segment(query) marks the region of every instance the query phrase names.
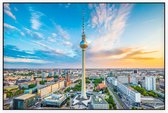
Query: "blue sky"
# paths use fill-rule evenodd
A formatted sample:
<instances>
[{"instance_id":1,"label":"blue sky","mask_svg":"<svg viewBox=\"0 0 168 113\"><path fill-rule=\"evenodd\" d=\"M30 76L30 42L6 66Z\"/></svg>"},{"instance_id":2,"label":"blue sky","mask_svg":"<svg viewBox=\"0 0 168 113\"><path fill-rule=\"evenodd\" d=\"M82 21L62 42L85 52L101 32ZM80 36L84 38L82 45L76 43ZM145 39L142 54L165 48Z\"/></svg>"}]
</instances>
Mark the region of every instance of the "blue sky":
<instances>
[{"instance_id":1,"label":"blue sky","mask_svg":"<svg viewBox=\"0 0 168 113\"><path fill-rule=\"evenodd\" d=\"M79 46L81 39L82 11L82 9L85 9L85 31L89 45L89 46L86 52L86 61L87 67L100 68L109 67L116 68L125 67L123 68L136 67L163 67L164 57L163 50L164 52L164 4L77 4L67 3L65 4L4 4L4 64L5 68L76 68L81 67L81 50Z\"/></svg>"}]
</instances>

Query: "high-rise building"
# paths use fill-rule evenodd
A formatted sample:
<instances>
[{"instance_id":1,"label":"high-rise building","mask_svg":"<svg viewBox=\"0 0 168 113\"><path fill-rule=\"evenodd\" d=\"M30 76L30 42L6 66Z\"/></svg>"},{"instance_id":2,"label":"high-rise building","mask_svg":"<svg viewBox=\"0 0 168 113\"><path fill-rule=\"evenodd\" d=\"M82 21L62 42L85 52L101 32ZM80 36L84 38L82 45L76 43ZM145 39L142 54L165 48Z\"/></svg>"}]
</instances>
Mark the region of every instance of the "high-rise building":
<instances>
[{"instance_id":1,"label":"high-rise building","mask_svg":"<svg viewBox=\"0 0 168 113\"><path fill-rule=\"evenodd\" d=\"M138 70L134 70L134 73L138 73Z\"/></svg>"},{"instance_id":2,"label":"high-rise building","mask_svg":"<svg viewBox=\"0 0 168 113\"><path fill-rule=\"evenodd\" d=\"M42 72L41 76L42 74L42 80L44 81L46 77L46 72Z\"/></svg>"},{"instance_id":3,"label":"high-rise building","mask_svg":"<svg viewBox=\"0 0 168 113\"><path fill-rule=\"evenodd\" d=\"M138 83L137 76L138 75L134 73L130 75L130 83L134 84L135 85L139 84Z\"/></svg>"},{"instance_id":4,"label":"high-rise building","mask_svg":"<svg viewBox=\"0 0 168 113\"><path fill-rule=\"evenodd\" d=\"M65 79L66 81L65 82L65 86L69 86L71 83L70 77L68 71L67 74L65 78L67 79Z\"/></svg>"},{"instance_id":5,"label":"high-rise building","mask_svg":"<svg viewBox=\"0 0 168 113\"><path fill-rule=\"evenodd\" d=\"M132 82L131 81L131 78L129 73L128 78L128 83Z\"/></svg>"},{"instance_id":6,"label":"high-rise building","mask_svg":"<svg viewBox=\"0 0 168 113\"><path fill-rule=\"evenodd\" d=\"M126 76L117 76L117 80L121 82L122 83L128 83L128 77Z\"/></svg>"},{"instance_id":7,"label":"high-rise building","mask_svg":"<svg viewBox=\"0 0 168 113\"><path fill-rule=\"evenodd\" d=\"M31 77L31 81L35 80L34 79L34 75L32 73Z\"/></svg>"},{"instance_id":8,"label":"high-rise building","mask_svg":"<svg viewBox=\"0 0 168 113\"><path fill-rule=\"evenodd\" d=\"M126 85L118 81L117 80L117 84L118 92L119 90L122 94L126 95L127 99L132 103L140 103L141 101L141 94L129 86Z\"/></svg>"},{"instance_id":9,"label":"high-rise building","mask_svg":"<svg viewBox=\"0 0 168 113\"><path fill-rule=\"evenodd\" d=\"M156 90L156 77L154 76L146 76L145 79L145 89L148 90Z\"/></svg>"}]
</instances>

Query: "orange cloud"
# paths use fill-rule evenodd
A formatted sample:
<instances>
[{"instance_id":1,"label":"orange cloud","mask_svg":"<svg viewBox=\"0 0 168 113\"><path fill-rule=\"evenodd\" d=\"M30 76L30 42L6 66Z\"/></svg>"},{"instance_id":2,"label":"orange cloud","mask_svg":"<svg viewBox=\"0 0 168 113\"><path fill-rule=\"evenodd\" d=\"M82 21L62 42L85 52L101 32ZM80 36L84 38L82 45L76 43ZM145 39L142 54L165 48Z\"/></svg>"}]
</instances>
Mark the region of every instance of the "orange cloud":
<instances>
[{"instance_id":1,"label":"orange cloud","mask_svg":"<svg viewBox=\"0 0 168 113\"><path fill-rule=\"evenodd\" d=\"M89 61L90 64L93 63L97 65L97 67L101 67L101 66L105 67L118 68L124 67L122 68L163 68L164 66L164 58L160 51L155 51L157 50L151 51L148 50L148 51L140 49L130 48L121 48L111 51L101 52L94 54L91 55ZM160 56L162 57L157 57ZM156 54L158 55L155 55Z\"/></svg>"},{"instance_id":2,"label":"orange cloud","mask_svg":"<svg viewBox=\"0 0 168 113\"><path fill-rule=\"evenodd\" d=\"M105 65L109 67L120 68L120 67L127 68L164 68L164 58L153 58L151 59L147 59L149 60L145 59L136 60L138 59L134 60L135 59L127 60L122 60L112 61L104 62L103 66L104 65Z\"/></svg>"}]
</instances>

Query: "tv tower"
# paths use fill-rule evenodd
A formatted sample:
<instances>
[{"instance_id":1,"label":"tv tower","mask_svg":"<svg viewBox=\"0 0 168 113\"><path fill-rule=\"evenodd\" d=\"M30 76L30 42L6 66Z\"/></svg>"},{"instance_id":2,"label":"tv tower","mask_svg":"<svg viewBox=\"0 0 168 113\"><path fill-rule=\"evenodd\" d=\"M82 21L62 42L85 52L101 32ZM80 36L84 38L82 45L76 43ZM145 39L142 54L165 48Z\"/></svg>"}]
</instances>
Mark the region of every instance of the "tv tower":
<instances>
[{"instance_id":1,"label":"tv tower","mask_svg":"<svg viewBox=\"0 0 168 113\"><path fill-rule=\"evenodd\" d=\"M81 94L81 98L86 99L87 99L86 90L86 80L85 65L85 55L86 49L88 46L87 41L86 43L86 38L84 30L84 12L83 10L82 23L82 41L80 42L80 46L82 49L82 85Z\"/></svg>"}]
</instances>

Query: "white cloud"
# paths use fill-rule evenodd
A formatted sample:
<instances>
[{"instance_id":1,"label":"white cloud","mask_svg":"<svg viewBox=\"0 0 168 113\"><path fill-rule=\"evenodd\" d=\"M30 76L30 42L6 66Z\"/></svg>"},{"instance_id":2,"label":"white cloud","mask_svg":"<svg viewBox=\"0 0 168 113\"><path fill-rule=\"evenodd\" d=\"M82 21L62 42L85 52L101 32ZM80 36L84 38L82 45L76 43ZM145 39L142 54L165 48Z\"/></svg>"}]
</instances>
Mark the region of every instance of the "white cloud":
<instances>
[{"instance_id":1,"label":"white cloud","mask_svg":"<svg viewBox=\"0 0 168 113\"><path fill-rule=\"evenodd\" d=\"M48 37L48 40L51 42L56 42L56 39L53 37Z\"/></svg>"},{"instance_id":2,"label":"white cloud","mask_svg":"<svg viewBox=\"0 0 168 113\"><path fill-rule=\"evenodd\" d=\"M71 47L72 45L72 43L68 41L64 41L63 44L63 45Z\"/></svg>"},{"instance_id":3,"label":"white cloud","mask_svg":"<svg viewBox=\"0 0 168 113\"><path fill-rule=\"evenodd\" d=\"M7 2L6 4L5 2L4 7L6 10L10 10L9 4Z\"/></svg>"},{"instance_id":4,"label":"white cloud","mask_svg":"<svg viewBox=\"0 0 168 113\"><path fill-rule=\"evenodd\" d=\"M58 35L56 33L52 33L52 37L56 37Z\"/></svg>"},{"instance_id":5,"label":"white cloud","mask_svg":"<svg viewBox=\"0 0 168 113\"><path fill-rule=\"evenodd\" d=\"M59 49L54 49L42 43L38 42L34 42L34 43L39 45L43 47L47 50L52 51L52 52L57 54L60 55L64 55L65 54L64 51L63 51Z\"/></svg>"},{"instance_id":6,"label":"white cloud","mask_svg":"<svg viewBox=\"0 0 168 113\"><path fill-rule=\"evenodd\" d=\"M65 8L69 8L71 4L69 2L66 6L65 4Z\"/></svg>"},{"instance_id":7,"label":"white cloud","mask_svg":"<svg viewBox=\"0 0 168 113\"><path fill-rule=\"evenodd\" d=\"M15 15L11 12L10 5L11 4L6 4L5 2L4 7L4 13L7 14L7 15L15 20L16 20L16 19Z\"/></svg>"},{"instance_id":8,"label":"white cloud","mask_svg":"<svg viewBox=\"0 0 168 113\"><path fill-rule=\"evenodd\" d=\"M94 27L99 31L100 35L100 36L93 41L91 45L90 51L93 52L98 52L112 50L113 46L114 43L119 39L125 28L126 22L132 7L132 5L127 4L123 4L118 8L117 8L113 5L114 6L110 6L109 4L98 4L100 5L95 5L95 7L96 11L92 12L91 17L92 15L92 21L91 19L92 25L92 27Z\"/></svg>"},{"instance_id":9,"label":"white cloud","mask_svg":"<svg viewBox=\"0 0 168 113\"><path fill-rule=\"evenodd\" d=\"M25 34L19 29L14 26L4 23L4 27L8 29L16 30L17 31L23 36L25 36Z\"/></svg>"},{"instance_id":10,"label":"white cloud","mask_svg":"<svg viewBox=\"0 0 168 113\"><path fill-rule=\"evenodd\" d=\"M33 43L41 46L45 48L45 51L49 51L49 52L57 55L61 55L65 56L74 57L76 54L75 55L74 51L70 50L62 50L57 48L53 48L47 45L40 42L37 42L33 41Z\"/></svg>"},{"instance_id":11,"label":"white cloud","mask_svg":"<svg viewBox=\"0 0 168 113\"><path fill-rule=\"evenodd\" d=\"M9 28L15 30L19 30L14 26L4 23L4 27Z\"/></svg>"},{"instance_id":12,"label":"white cloud","mask_svg":"<svg viewBox=\"0 0 168 113\"><path fill-rule=\"evenodd\" d=\"M40 28L41 24L40 19L39 21L40 17L38 14L34 13L32 13L31 21L32 27L33 29L38 30Z\"/></svg>"},{"instance_id":13,"label":"white cloud","mask_svg":"<svg viewBox=\"0 0 168 113\"><path fill-rule=\"evenodd\" d=\"M51 42L56 42L56 40L57 34L55 33L51 33L51 36L48 37L48 40Z\"/></svg>"},{"instance_id":14,"label":"white cloud","mask_svg":"<svg viewBox=\"0 0 168 113\"><path fill-rule=\"evenodd\" d=\"M33 31L27 28L24 28L25 32L26 30L27 35L29 35L34 38L37 39L44 39L44 37L42 33Z\"/></svg>"},{"instance_id":15,"label":"white cloud","mask_svg":"<svg viewBox=\"0 0 168 113\"><path fill-rule=\"evenodd\" d=\"M15 14L14 16L11 11L7 10L4 10L4 14L5 13L9 16L15 20L16 20Z\"/></svg>"},{"instance_id":16,"label":"white cloud","mask_svg":"<svg viewBox=\"0 0 168 113\"><path fill-rule=\"evenodd\" d=\"M58 33L61 37L65 39L69 39L70 37L70 36L61 26L57 25L56 28L58 32Z\"/></svg>"},{"instance_id":17,"label":"white cloud","mask_svg":"<svg viewBox=\"0 0 168 113\"><path fill-rule=\"evenodd\" d=\"M43 38L43 34L39 32L34 32L34 34L36 34L39 38Z\"/></svg>"},{"instance_id":18,"label":"white cloud","mask_svg":"<svg viewBox=\"0 0 168 113\"><path fill-rule=\"evenodd\" d=\"M7 62L11 62L20 63L18 62L25 63L50 63L47 61L34 59L20 58L8 57L4 57L4 61Z\"/></svg>"},{"instance_id":19,"label":"white cloud","mask_svg":"<svg viewBox=\"0 0 168 113\"><path fill-rule=\"evenodd\" d=\"M40 26L41 28L42 23L40 21L41 16L45 15L44 14L38 11L34 11L32 7L29 7L29 11L31 12L31 17L30 21L32 25L32 27L31 25L32 29L37 30L39 30Z\"/></svg>"}]
</instances>

